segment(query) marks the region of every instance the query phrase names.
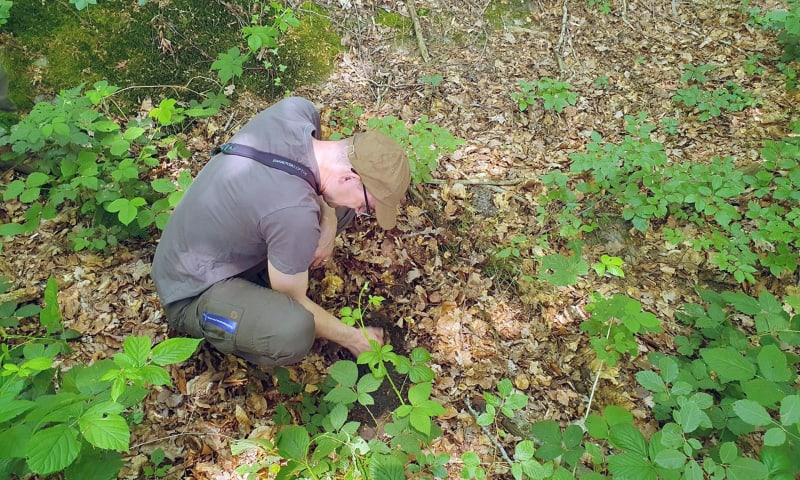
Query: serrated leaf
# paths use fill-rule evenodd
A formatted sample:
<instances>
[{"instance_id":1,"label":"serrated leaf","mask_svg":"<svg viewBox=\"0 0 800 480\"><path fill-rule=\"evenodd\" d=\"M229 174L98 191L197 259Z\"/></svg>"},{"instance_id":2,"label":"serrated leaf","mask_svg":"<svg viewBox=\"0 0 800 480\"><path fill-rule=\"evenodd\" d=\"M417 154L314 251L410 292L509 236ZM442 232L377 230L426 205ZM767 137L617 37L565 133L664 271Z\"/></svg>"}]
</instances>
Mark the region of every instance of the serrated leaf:
<instances>
[{"instance_id":1,"label":"serrated leaf","mask_svg":"<svg viewBox=\"0 0 800 480\"><path fill-rule=\"evenodd\" d=\"M27 454L27 463L32 472L43 475L61 471L74 462L80 452L81 447L77 437L77 430L65 424L61 424L40 430L31 437Z\"/></svg>"},{"instance_id":2,"label":"serrated leaf","mask_svg":"<svg viewBox=\"0 0 800 480\"><path fill-rule=\"evenodd\" d=\"M587 262L581 259L580 255L575 255L568 257L558 254L547 255L542 258L542 265L539 271L540 278L550 283L555 286L567 286L576 284L579 276L588 274L589 266Z\"/></svg>"},{"instance_id":3,"label":"serrated leaf","mask_svg":"<svg viewBox=\"0 0 800 480\"><path fill-rule=\"evenodd\" d=\"M385 480L403 480L406 478L405 473L405 465L397 457L390 455L373 455L369 461L369 478Z\"/></svg>"},{"instance_id":4,"label":"serrated leaf","mask_svg":"<svg viewBox=\"0 0 800 480\"><path fill-rule=\"evenodd\" d=\"M762 347L757 357L760 372L766 380L778 382L785 382L791 380L793 375L788 366L786 354L779 348L775 345L767 345Z\"/></svg>"},{"instance_id":5,"label":"serrated leaf","mask_svg":"<svg viewBox=\"0 0 800 480\"><path fill-rule=\"evenodd\" d=\"M781 424L784 426L789 426L800 422L800 394L796 394L794 395L788 395L781 400L780 415Z\"/></svg>"},{"instance_id":6,"label":"serrated leaf","mask_svg":"<svg viewBox=\"0 0 800 480\"><path fill-rule=\"evenodd\" d=\"M358 398L358 394L348 387L342 386L337 386L327 393L324 398L327 401L335 403L350 404L356 402Z\"/></svg>"},{"instance_id":7,"label":"serrated leaf","mask_svg":"<svg viewBox=\"0 0 800 480\"><path fill-rule=\"evenodd\" d=\"M151 350L151 344L152 340L147 336L128 336L123 343L123 348L125 352L131 359L133 367L140 367L145 365L150 354Z\"/></svg>"},{"instance_id":8,"label":"serrated leaf","mask_svg":"<svg viewBox=\"0 0 800 480\"><path fill-rule=\"evenodd\" d=\"M753 400L744 399L742 400L738 400L733 403L733 410L739 418L749 425L758 426L764 426L773 422L773 420L765 408Z\"/></svg>"},{"instance_id":9,"label":"serrated leaf","mask_svg":"<svg viewBox=\"0 0 800 480\"><path fill-rule=\"evenodd\" d=\"M647 457L646 441L642 433L635 427L629 424L620 424L613 426L610 430L609 441L614 447L622 449L642 457Z\"/></svg>"},{"instance_id":10,"label":"serrated leaf","mask_svg":"<svg viewBox=\"0 0 800 480\"><path fill-rule=\"evenodd\" d=\"M766 466L762 463L754 459L743 457L738 457L726 470L728 480L765 480L769 477L769 472Z\"/></svg>"},{"instance_id":11,"label":"serrated leaf","mask_svg":"<svg viewBox=\"0 0 800 480\"><path fill-rule=\"evenodd\" d=\"M177 190L177 188L173 182L167 179L161 178L152 181L151 184L153 190L159 193L169 193L173 192Z\"/></svg>"},{"instance_id":12,"label":"serrated leaf","mask_svg":"<svg viewBox=\"0 0 800 480\"><path fill-rule=\"evenodd\" d=\"M348 416L348 412L347 407L341 404L336 404L331 410L329 414L329 419L334 430L335 431L340 430L346 421Z\"/></svg>"},{"instance_id":13,"label":"serrated leaf","mask_svg":"<svg viewBox=\"0 0 800 480\"><path fill-rule=\"evenodd\" d=\"M196 350L199 344L204 339L184 338L170 338L160 343L153 347L151 360L155 365L164 366L182 362L189 358Z\"/></svg>"},{"instance_id":14,"label":"serrated leaf","mask_svg":"<svg viewBox=\"0 0 800 480\"><path fill-rule=\"evenodd\" d=\"M655 372L647 370L648 371L640 371L635 374L637 380L641 386L650 391L656 393L666 392L667 389L663 379Z\"/></svg>"},{"instance_id":15,"label":"serrated leaf","mask_svg":"<svg viewBox=\"0 0 800 480\"><path fill-rule=\"evenodd\" d=\"M685 454L675 449L665 449L660 451L659 451L655 458L655 463L660 466L667 469L675 470L683 468L683 467L686 462L687 458Z\"/></svg>"},{"instance_id":16,"label":"serrated leaf","mask_svg":"<svg viewBox=\"0 0 800 480\"><path fill-rule=\"evenodd\" d=\"M340 384L346 387L354 387L358 379L358 367L354 362L350 361L341 360L330 366L329 375Z\"/></svg>"},{"instance_id":17,"label":"serrated leaf","mask_svg":"<svg viewBox=\"0 0 800 480\"><path fill-rule=\"evenodd\" d=\"M290 426L281 430L276 437L276 444L279 454L286 459L293 460L305 459L310 443L309 435L305 428L298 426Z\"/></svg>"},{"instance_id":18,"label":"serrated leaf","mask_svg":"<svg viewBox=\"0 0 800 480\"><path fill-rule=\"evenodd\" d=\"M721 347L719 348L711 348L701 349L701 355L711 369L715 371L722 383L726 383L734 381L744 381L749 380L755 376L756 370L755 366L740 353L735 349L731 347Z\"/></svg>"},{"instance_id":19,"label":"serrated leaf","mask_svg":"<svg viewBox=\"0 0 800 480\"><path fill-rule=\"evenodd\" d=\"M631 453L622 453L624 454L613 455L609 456L607 460L609 471L613 474L613 478L619 480L657 480L658 476L653 465L644 457Z\"/></svg>"},{"instance_id":20,"label":"serrated leaf","mask_svg":"<svg viewBox=\"0 0 800 480\"><path fill-rule=\"evenodd\" d=\"M99 448L118 451L127 451L130 443L130 430L124 418L118 414L112 414L97 412L92 412L90 410L80 418L78 423L82 434L89 443Z\"/></svg>"}]
</instances>

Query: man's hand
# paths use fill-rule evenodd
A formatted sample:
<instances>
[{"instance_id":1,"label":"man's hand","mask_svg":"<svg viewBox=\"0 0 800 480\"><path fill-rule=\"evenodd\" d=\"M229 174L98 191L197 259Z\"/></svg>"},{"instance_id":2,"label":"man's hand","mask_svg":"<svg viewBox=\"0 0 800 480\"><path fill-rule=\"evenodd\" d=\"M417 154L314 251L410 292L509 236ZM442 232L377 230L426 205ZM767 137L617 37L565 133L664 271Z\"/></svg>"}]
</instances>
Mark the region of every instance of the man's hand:
<instances>
[{"instance_id":1,"label":"man's hand","mask_svg":"<svg viewBox=\"0 0 800 480\"><path fill-rule=\"evenodd\" d=\"M372 350L369 340L372 340L376 342L382 347L384 343L383 338L383 331L381 328L368 326L369 327L365 327L366 333L366 337L364 331L357 327L353 327L354 332L352 340L341 346L347 348L357 359L361 352Z\"/></svg>"},{"instance_id":2,"label":"man's hand","mask_svg":"<svg viewBox=\"0 0 800 480\"><path fill-rule=\"evenodd\" d=\"M348 326L306 296L306 292L308 281L308 271L292 275L285 274L277 270L272 263L268 261L267 268L272 288L277 291L284 293L291 297L310 312L314 316L316 336L336 343L346 348L356 357L364 351L371 350L370 339L376 341L379 345L383 346L383 330L376 327L366 327L367 336L358 328Z\"/></svg>"}]
</instances>

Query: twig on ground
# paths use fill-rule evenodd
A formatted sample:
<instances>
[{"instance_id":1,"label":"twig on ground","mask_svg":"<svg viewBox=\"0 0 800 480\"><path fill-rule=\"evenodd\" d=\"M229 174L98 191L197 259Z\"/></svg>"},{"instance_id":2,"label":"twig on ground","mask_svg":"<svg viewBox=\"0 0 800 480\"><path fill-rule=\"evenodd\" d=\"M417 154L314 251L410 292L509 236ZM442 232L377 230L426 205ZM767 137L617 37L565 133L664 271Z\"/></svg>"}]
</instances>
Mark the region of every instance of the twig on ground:
<instances>
[{"instance_id":1,"label":"twig on ground","mask_svg":"<svg viewBox=\"0 0 800 480\"><path fill-rule=\"evenodd\" d=\"M566 33L568 19L568 15L567 0L562 0L562 18L560 35L554 50L559 69L562 73L564 71L563 56L563 44Z\"/></svg>"},{"instance_id":2,"label":"twig on ground","mask_svg":"<svg viewBox=\"0 0 800 480\"><path fill-rule=\"evenodd\" d=\"M429 57L422 30L419 20L414 2L414 0L410 0L407 4L408 9L411 16L416 38L417 38L418 47L420 51L420 54L425 62L429 62Z\"/></svg>"},{"instance_id":3,"label":"twig on ground","mask_svg":"<svg viewBox=\"0 0 800 480\"><path fill-rule=\"evenodd\" d=\"M522 184L526 179L499 180L485 179L459 179L455 180L433 179L426 182L432 184L452 184L475 185L486 185L507 186Z\"/></svg>"},{"instance_id":4,"label":"twig on ground","mask_svg":"<svg viewBox=\"0 0 800 480\"><path fill-rule=\"evenodd\" d=\"M504 460L511 466L513 463L505 449L496 439L486 426L481 425L480 427L487 436L493 443L500 452ZM465 397L465 402L468 409L471 415L477 420L479 414L472 408L471 402L469 398L469 393Z\"/></svg>"},{"instance_id":5,"label":"twig on ground","mask_svg":"<svg viewBox=\"0 0 800 480\"><path fill-rule=\"evenodd\" d=\"M0 304L12 303L19 304L26 303L41 297L42 293L37 287L29 286L21 289L15 290L1 294L0 295Z\"/></svg>"},{"instance_id":6,"label":"twig on ground","mask_svg":"<svg viewBox=\"0 0 800 480\"><path fill-rule=\"evenodd\" d=\"M586 431L585 423L591 411L593 401L599 381L602 370L605 365L605 361L601 361L596 373L592 388L587 404L586 410L584 416L579 425ZM609 326L606 336L607 339L610 335L611 323Z\"/></svg>"}]
</instances>

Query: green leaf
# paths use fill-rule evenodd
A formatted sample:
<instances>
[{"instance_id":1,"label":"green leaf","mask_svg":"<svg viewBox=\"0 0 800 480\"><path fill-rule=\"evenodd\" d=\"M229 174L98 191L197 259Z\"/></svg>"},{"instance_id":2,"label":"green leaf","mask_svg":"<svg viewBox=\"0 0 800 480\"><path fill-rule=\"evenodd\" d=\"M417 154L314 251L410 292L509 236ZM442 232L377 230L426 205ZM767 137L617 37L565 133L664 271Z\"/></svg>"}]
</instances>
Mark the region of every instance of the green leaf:
<instances>
[{"instance_id":1,"label":"green leaf","mask_svg":"<svg viewBox=\"0 0 800 480\"><path fill-rule=\"evenodd\" d=\"M124 418L118 414L103 411L102 404L91 408L80 418L78 423L82 434L89 443L99 448L118 451L127 451L130 443L130 430Z\"/></svg>"},{"instance_id":2,"label":"green leaf","mask_svg":"<svg viewBox=\"0 0 800 480\"><path fill-rule=\"evenodd\" d=\"M157 365L144 365L137 370L137 372L141 377L144 382L148 382L152 385L160 386L163 385L170 385L172 384L170 375L168 371L162 367Z\"/></svg>"},{"instance_id":3,"label":"green leaf","mask_svg":"<svg viewBox=\"0 0 800 480\"><path fill-rule=\"evenodd\" d=\"M575 255L568 257L558 254L553 254L542 257L542 265L539 271L540 278L556 286L567 286L576 284L579 276L588 274L589 266L587 262L581 259L580 255Z\"/></svg>"},{"instance_id":4,"label":"green leaf","mask_svg":"<svg viewBox=\"0 0 800 480\"><path fill-rule=\"evenodd\" d=\"M336 404L331 410L329 414L329 419L334 431L340 430L346 421L348 416L348 408L341 404Z\"/></svg>"},{"instance_id":5,"label":"green leaf","mask_svg":"<svg viewBox=\"0 0 800 480\"><path fill-rule=\"evenodd\" d=\"M34 407L36 403L30 400L9 398L0 398L0 424L11 420Z\"/></svg>"},{"instance_id":6,"label":"green leaf","mask_svg":"<svg viewBox=\"0 0 800 480\"><path fill-rule=\"evenodd\" d=\"M633 414L625 408L614 405L608 405L603 412L604 416L609 426L612 426L622 424L633 424Z\"/></svg>"},{"instance_id":7,"label":"green leaf","mask_svg":"<svg viewBox=\"0 0 800 480\"><path fill-rule=\"evenodd\" d=\"M800 394L793 395L789 395L783 398L781 402L780 415L781 424L788 427L789 426L800 422Z\"/></svg>"},{"instance_id":8,"label":"green leaf","mask_svg":"<svg viewBox=\"0 0 800 480\"><path fill-rule=\"evenodd\" d=\"M341 360L330 366L329 375L340 384L346 387L354 387L358 379L358 367L354 362L350 361Z\"/></svg>"},{"instance_id":9,"label":"green leaf","mask_svg":"<svg viewBox=\"0 0 800 480\"><path fill-rule=\"evenodd\" d=\"M44 173L40 172L33 172L26 178L25 185L29 188L41 187L49 182L51 178L50 176Z\"/></svg>"},{"instance_id":10,"label":"green leaf","mask_svg":"<svg viewBox=\"0 0 800 480\"><path fill-rule=\"evenodd\" d=\"M153 348L152 353L152 363L156 365L163 366L179 363L184 361L190 357L196 350L202 339L184 338L170 338L160 343Z\"/></svg>"},{"instance_id":11,"label":"green leaf","mask_svg":"<svg viewBox=\"0 0 800 480\"><path fill-rule=\"evenodd\" d=\"M783 445L786 441L786 435L785 431L778 427L776 427L767 430L764 435L763 441L764 445L771 446L779 446Z\"/></svg>"},{"instance_id":12,"label":"green leaf","mask_svg":"<svg viewBox=\"0 0 800 480\"><path fill-rule=\"evenodd\" d=\"M755 366L745 358L735 349L731 347L721 347L719 348L709 348L701 349L700 353L711 369L715 371L722 383L726 383L734 381L744 381L749 380L755 376L756 370Z\"/></svg>"},{"instance_id":13,"label":"green leaf","mask_svg":"<svg viewBox=\"0 0 800 480\"><path fill-rule=\"evenodd\" d=\"M764 480L768 478L769 472L766 466L760 462L749 458L741 457L736 459L732 465L726 469L727 477L730 480Z\"/></svg>"},{"instance_id":14,"label":"green leaf","mask_svg":"<svg viewBox=\"0 0 800 480\"><path fill-rule=\"evenodd\" d=\"M405 466L403 462L395 456L389 455L373 455L369 461L369 478L385 480L405 480Z\"/></svg>"},{"instance_id":15,"label":"green leaf","mask_svg":"<svg viewBox=\"0 0 800 480\"><path fill-rule=\"evenodd\" d=\"M276 437L276 444L279 454L284 458L290 460L300 460L306 457L310 443L309 435L305 428L298 426L290 426L281 430Z\"/></svg>"},{"instance_id":16,"label":"green leaf","mask_svg":"<svg viewBox=\"0 0 800 480\"><path fill-rule=\"evenodd\" d=\"M173 182L167 179L161 178L152 181L151 184L153 190L159 193L169 193L173 192L177 190L177 188Z\"/></svg>"},{"instance_id":17,"label":"green leaf","mask_svg":"<svg viewBox=\"0 0 800 480\"><path fill-rule=\"evenodd\" d=\"M358 398L358 394L351 389L353 388L342 386L337 386L332 389L325 395L324 399L329 402L345 404L350 404L356 402Z\"/></svg>"},{"instance_id":18,"label":"green leaf","mask_svg":"<svg viewBox=\"0 0 800 480\"><path fill-rule=\"evenodd\" d=\"M755 401L744 399L742 400L738 400L733 403L733 411L747 424L755 426L764 426L773 422L773 420L765 408Z\"/></svg>"},{"instance_id":19,"label":"green leaf","mask_svg":"<svg viewBox=\"0 0 800 480\"><path fill-rule=\"evenodd\" d=\"M721 444L719 453L720 457L720 461L723 463L730 463L739 457L738 448L734 442L725 442Z\"/></svg>"},{"instance_id":20,"label":"green leaf","mask_svg":"<svg viewBox=\"0 0 800 480\"><path fill-rule=\"evenodd\" d=\"M710 427L711 423L710 419L706 413L700 409L696 402L688 400L681 408L673 411L673 418L682 428L685 433L689 433L693 432L698 428L702 426L706 427Z\"/></svg>"},{"instance_id":21,"label":"green leaf","mask_svg":"<svg viewBox=\"0 0 800 480\"><path fill-rule=\"evenodd\" d=\"M40 430L33 435L29 444L29 449L27 453L27 463L32 472L42 475L54 473L62 470L74 462L80 452L81 446L77 438L77 430L65 424L61 424Z\"/></svg>"},{"instance_id":22,"label":"green leaf","mask_svg":"<svg viewBox=\"0 0 800 480\"><path fill-rule=\"evenodd\" d=\"M655 463L663 468L675 470L683 468L683 467L686 462L687 458L685 454L675 449L666 449L658 452L655 458Z\"/></svg>"},{"instance_id":23,"label":"green leaf","mask_svg":"<svg viewBox=\"0 0 800 480\"><path fill-rule=\"evenodd\" d=\"M364 375L359 379L357 384L356 389L358 393L369 393L378 390L383 381L383 379L375 377L373 374L369 373Z\"/></svg>"},{"instance_id":24,"label":"green leaf","mask_svg":"<svg viewBox=\"0 0 800 480\"><path fill-rule=\"evenodd\" d=\"M648 371L640 371L636 373L637 380L641 386L652 392L657 393L666 392L667 389L663 379L655 372L647 370Z\"/></svg>"},{"instance_id":25,"label":"green leaf","mask_svg":"<svg viewBox=\"0 0 800 480\"><path fill-rule=\"evenodd\" d=\"M146 336L128 336L123 343L123 349L133 362L131 366L138 367L143 367L146 363L151 351L151 344L152 340Z\"/></svg>"},{"instance_id":26,"label":"green leaf","mask_svg":"<svg viewBox=\"0 0 800 480\"><path fill-rule=\"evenodd\" d=\"M430 416L424 412L423 412L418 409L413 409L409 417L410 424L416 429L420 432L427 436L430 435L432 422Z\"/></svg>"},{"instance_id":27,"label":"green leaf","mask_svg":"<svg viewBox=\"0 0 800 480\"><path fill-rule=\"evenodd\" d=\"M58 284L54 277L50 276L48 279L44 294L45 306L40 315L40 323L45 326L48 333L60 332L63 328L61 322L62 318L60 311L57 297L58 289Z\"/></svg>"},{"instance_id":28,"label":"green leaf","mask_svg":"<svg viewBox=\"0 0 800 480\"><path fill-rule=\"evenodd\" d=\"M767 380L778 382L783 382L791 380L793 375L787 364L786 354L775 345L767 345L762 347L757 357L759 368L763 377Z\"/></svg>"},{"instance_id":29,"label":"green leaf","mask_svg":"<svg viewBox=\"0 0 800 480\"><path fill-rule=\"evenodd\" d=\"M642 457L647 457L646 441L642 433L635 427L629 424L620 424L611 426L609 440L614 447L622 449Z\"/></svg>"},{"instance_id":30,"label":"green leaf","mask_svg":"<svg viewBox=\"0 0 800 480\"><path fill-rule=\"evenodd\" d=\"M609 456L607 460L609 471L612 473L615 480L657 480L658 476L654 467L646 458L636 454L630 453L622 453L624 454L613 455Z\"/></svg>"},{"instance_id":31,"label":"green leaf","mask_svg":"<svg viewBox=\"0 0 800 480\"><path fill-rule=\"evenodd\" d=\"M7 186L3 194L3 200L6 201L15 198L21 194L26 188L25 182L21 180L14 180Z\"/></svg>"},{"instance_id":32,"label":"green leaf","mask_svg":"<svg viewBox=\"0 0 800 480\"><path fill-rule=\"evenodd\" d=\"M420 404L429 398L432 390L432 383L424 383L422 384L415 385L409 388L408 395L409 402L413 405L418 405Z\"/></svg>"}]
</instances>

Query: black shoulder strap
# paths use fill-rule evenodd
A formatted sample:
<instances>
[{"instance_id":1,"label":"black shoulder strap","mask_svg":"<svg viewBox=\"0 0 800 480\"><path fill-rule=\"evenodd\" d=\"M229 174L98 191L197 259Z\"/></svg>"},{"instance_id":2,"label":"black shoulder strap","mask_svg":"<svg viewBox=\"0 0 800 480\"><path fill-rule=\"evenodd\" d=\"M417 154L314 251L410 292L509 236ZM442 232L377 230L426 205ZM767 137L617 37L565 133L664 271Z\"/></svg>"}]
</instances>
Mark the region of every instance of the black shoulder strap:
<instances>
[{"instance_id":1,"label":"black shoulder strap","mask_svg":"<svg viewBox=\"0 0 800 480\"><path fill-rule=\"evenodd\" d=\"M317 195L321 195L316 178L313 173L308 167L288 158L275 154L261 151L252 147L245 145L233 143L226 143L216 148L210 153L213 155L220 153L245 157L255 160L269 167L274 168L299 177L306 181L312 188Z\"/></svg>"}]
</instances>

